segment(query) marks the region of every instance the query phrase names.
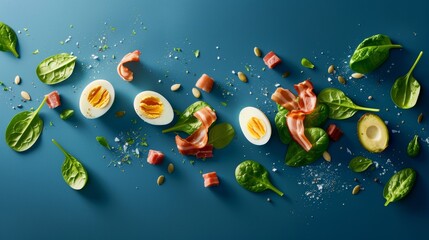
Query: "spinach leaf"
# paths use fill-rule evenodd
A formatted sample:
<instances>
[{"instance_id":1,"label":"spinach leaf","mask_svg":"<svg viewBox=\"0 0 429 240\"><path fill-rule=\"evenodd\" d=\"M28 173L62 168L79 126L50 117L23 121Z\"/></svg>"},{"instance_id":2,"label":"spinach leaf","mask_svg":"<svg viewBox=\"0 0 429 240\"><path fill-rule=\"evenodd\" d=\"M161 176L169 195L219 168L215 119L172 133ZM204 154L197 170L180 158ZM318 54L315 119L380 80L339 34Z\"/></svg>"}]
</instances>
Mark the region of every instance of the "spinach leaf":
<instances>
[{"instance_id":1,"label":"spinach leaf","mask_svg":"<svg viewBox=\"0 0 429 240\"><path fill-rule=\"evenodd\" d=\"M383 196L386 200L384 206L386 206L392 202L395 202L403 198L410 192L414 185L416 177L416 171L410 168L406 168L397 172L397 173L392 176L386 184L383 191Z\"/></svg>"},{"instance_id":2,"label":"spinach leaf","mask_svg":"<svg viewBox=\"0 0 429 240\"><path fill-rule=\"evenodd\" d=\"M304 120L304 125L306 128L313 127L320 127L325 123L328 118L329 114L329 109L327 105L323 103L318 102L313 112L307 115Z\"/></svg>"},{"instance_id":3,"label":"spinach leaf","mask_svg":"<svg viewBox=\"0 0 429 240\"><path fill-rule=\"evenodd\" d=\"M109 150L111 149L110 145L108 143L107 139L105 137L101 136L97 136L96 139L97 140L99 144L103 146Z\"/></svg>"},{"instance_id":4,"label":"spinach leaf","mask_svg":"<svg viewBox=\"0 0 429 240\"><path fill-rule=\"evenodd\" d=\"M214 125L209 131L209 138L208 143L213 145L213 147L217 149L221 149L225 147L231 142L235 135L235 131L232 125L228 123L219 123L221 124Z\"/></svg>"},{"instance_id":5,"label":"spinach leaf","mask_svg":"<svg viewBox=\"0 0 429 240\"><path fill-rule=\"evenodd\" d=\"M372 160L361 156L358 156L354 158L349 162L349 168L354 172L362 172L368 169L373 163L373 161Z\"/></svg>"},{"instance_id":6,"label":"spinach leaf","mask_svg":"<svg viewBox=\"0 0 429 240\"><path fill-rule=\"evenodd\" d=\"M190 135L191 134L201 126L201 122L196 118L192 115L196 112L202 108L207 106L211 107L205 102L201 101L197 101L189 106L190 107L186 108L184 112L180 114L179 118L175 125L169 128L162 131L162 133L166 133L176 131L181 131L185 132Z\"/></svg>"},{"instance_id":7,"label":"spinach leaf","mask_svg":"<svg viewBox=\"0 0 429 240\"><path fill-rule=\"evenodd\" d=\"M314 69L315 66L314 65L312 62L305 58L302 58L301 63L301 65L307 68Z\"/></svg>"},{"instance_id":8,"label":"spinach leaf","mask_svg":"<svg viewBox=\"0 0 429 240\"><path fill-rule=\"evenodd\" d=\"M22 152L27 150L32 147L39 137L43 129L43 121L38 114L44 104L45 104L46 98L44 98L42 102L38 108L34 111L26 111L16 114L12 119L7 127L5 136L6 142L10 148L18 152Z\"/></svg>"},{"instance_id":9,"label":"spinach leaf","mask_svg":"<svg viewBox=\"0 0 429 240\"><path fill-rule=\"evenodd\" d=\"M74 110L71 109L67 109L65 110L60 113L60 117L62 120L66 120L73 116L74 114Z\"/></svg>"},{"instance_id":10,"label":"spinach leaf","mask_svg":"<svg viewBox=\"0 0 429 240\"><path fill-rule=\"evenodd\" d=\"M286 155L285 160L286 165L294 167L304 166L310 164L321 157L323 154L323 152L327 150L329 143L329 139L327 133L323 129L319 128L306 128L304 131L306 137L312 144L312 148L308 152L303 149L296 141L292 141L288 148Z\"/></svg>"},{"instance_id":11,"label":"spinach leaf","mask_svg":"<svg viewBox=\"0 0 429 240\"><path fill-rule=\"evenodd\" d=\"M411 141L409 143L407 147L407 152L408 156L412 157L416 157L419 154L420 150L420 145L418 139L419 139L418 135L415 135Z\"/></svg>"},{"instance_id":12,"label":"spinach leaf","mask_svg":"<svg viewBox=\"0 0 429 240\"><path fill-rule=\"evenodd\" d=\"M318 102L326 104L329 108L329 118L334 119L346 119L351 117L359 110L377 112L379 111L379 109L369 108L364 107L354 104L352 100L345 95L341 90L333 88L326 88L321 91L318 96Z\"/></svg>"},{"instance_id":13,"label":"spinach leaf","mask_svg":"<svg viewBox=\"0 0 429 240\"><path fill-rule=\"evenodd\" d=\"M292 138L291 138L288 126L287 127L286 116L288 112L289 111L281 106L282 105L277 104L278 110L278 111L275 117L275 123L278 133L280 137L281 142L288 145Z\"/></svg>"},{"instance_id":14,"label":"spinach leaf","mask_svg":"<svg viewBox=\"0 0 429 240\"><path fill-rule=\"evenodd\" d=\"M8 51L12 53L15 57L19 58L19 54L16 50L17 42L18 44L18 39L16 34L13 29L4 23L0 21L0 51Z\"/></svg>"},{"instance_id":15,"label":"spinach leaf","mask_svg":"<svg viewBox=\"0 0 429 240\"><path fill-rule=\"evenodd\" d=\"M420 85L418 81L413 77L412 73L417 64L422 56L423 52L421 51L411 68L406 75L397 78L392 87L390 92L392 101L400 108L405 109L413 108L416 104L420 93Z\"/></svg>"},{"instance_id":16,"label":"spinach leaf","mask_svg":"<svg viewBox=\"0 0 429 240\"><path fill-rule=\"evenodd\" d=\"M83 188L86 184L88 179L88 175L87 172L82 164L74 157L69 153L57 142L53 139L52 140L52 141L61 151L65 156L65 159L62 165L62 169L61 169L63 177L65 181L69 186L75 190L79 190Z\"/></svg>"},{"instance_id":17,"label":"spinach leaf","mask_svg":"<svg viewBox=\"0 0 429 240\"><path fill-rule=\"evenodd\" d=\"M251 160L246 160L241 163L236 167L235 172L235 177L238 183L244 188L250 191L255 192L261 192L268 189L273 191L280 196L285 195L270 182L268 172L262 165L255 161Z\"/></svg>"},{"instance_id":18,"label":"spinach leaf","mask_svg":"<svg viewBox=\"0 0 429 240\"><path fill-rule=\"evenodd\" d=\"M392 44L390 39L387 35L378 34L373 36L372 36L365 39L360 43L354 52L350 60L349 64L351 69L356 72L364 74L368 73L376 69L380 66L386 61L389 56L389 50L393 48L402 48L402 45L396 45Z\"/></svg>"},{"instance_id":19,"label":"spinach leaf","mask_svg":"<svg viewBox=\"0 0 429 240\"><path fill-rule=\"evenodd\" d=\"M74 70L75 64L77 57L67 53L61 53L56 55L51 56L45 59L37 66L36 73L39 79L44 83L50 85L59 83L65 80L70 77Z\"/></svg>"}]
</instances>

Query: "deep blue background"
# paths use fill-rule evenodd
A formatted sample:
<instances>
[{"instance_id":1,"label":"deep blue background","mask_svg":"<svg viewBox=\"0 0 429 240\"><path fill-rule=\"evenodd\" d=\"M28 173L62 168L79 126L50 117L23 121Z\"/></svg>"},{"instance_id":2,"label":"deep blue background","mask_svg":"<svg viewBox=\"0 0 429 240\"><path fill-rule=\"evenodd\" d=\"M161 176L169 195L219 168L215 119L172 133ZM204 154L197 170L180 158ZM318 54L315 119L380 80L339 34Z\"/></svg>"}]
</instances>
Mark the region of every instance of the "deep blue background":
<instances>
[{"instance_id":1,"label":"deep blue background","mask_svg":"<svg viewBox=\"0 0 429 240\"><path fill-rule=\"evenodd\" d=\"M45 106L40 113L46 127L33 149L23 153L16 153L0 140L0 239L217 239L328 239L426 239L429 220L428 144L422 141L429 138L427 118L420 125L415 122L421 111L427 116L428 62L429 23L428 4L424 0L396 1L251 1L165 1L1 1L0 19L18 32L20 58L16 59L9 53L0 52L0 79L11 91L0 91L0 135L4 136L8 121L21 110L11 108L21 103L24 110L37 107L43 95L53 90L60 91L63 107L53 110ZM277 83L287 88L310 77L317 93L325 87L336 87L342 90L358 104L381 109L380 115L396 133L390 132L390 147L382 154L370 154L362 148L357 139L356 124L363 111L344 121L333 121L346 132L341 141L330 144L331 164L320 160L307 167L291 168L283 165L286 147L281 144L275 129L269 143L260 147L252 145L243 137L238 125L238 113L244 106L256 106L265 112L273 124L276 106L269 99ZM215 151L215 158L203 161L181 156L174 147L174 134L161 134L162 127L151 126L139 120L132 107L134 96L142 90L156 90L168 98L175 109L182 110L195 101L190 89L203 72L215 78L216 86L211 94L204 93L202 98L217 110L219 122L231 122L237 131L234 141L227 148ZM350 79L344 87L334 79L339 74L347 77L351 74L347 61L361 39L378 33L389 35L393 42L404 45L403 50L392 50L390 57L382 67L361 80ZM97 120L86 120L77 109L80 92L90 81L101 78L109 80L116 88L116 99L111 111ZM268 168L272 182L286 194L280 198L272 192L250 193L235 183L234 170L237 164L246 159L256 160ZM421 50L426 51L414 73L423 88L417 106L409 110L396 109L389 96L390 88L396 78L406 73ZM78 57L77 66L71 78L59 85L46 86L37 79L34 68L46 57L62 52L72 52ZM132 164L121 167L109 166L110 160L119 158L120 154L107 151L94 140L96 136L103 135L114 145L113 138L126 134L146 136L149 147L139 147L143 154L140 159L133 158ZM406 199L384 208L383 185L395 171L405 167L413 167L419 173L415 187ZM63 182L60 169L64 155L50 142L53 137L86 166L90 179L83 191L74 191ZM141 63L130 64L136 77L132 83L123 82L116 73L116 65L123 55L136 49L142 50ZM347 167L349 160L360 154L378 162L378 168L363 174L352 173ZM265 53L273 49L284 62L274 70L262 70L264 63L252 53L255 45ZM152 166L145 163L146 152L150 147L167 153L163 166ZM420 135L422 147L420 157L413 159L406 156L406 145L415 133ZM201 173L217 170L221 183L218 188L204 189ZM59 111L67 108L76 109L76 115L67 122L59 119ZM232 70L246 72L250 82L243 84L232 74ZM300 66L301 57L307 57L317 66L313 71ZM357 177L365 190L354 197L351 193ZM19 92L27 90L33 97L33 101L22 103ZM337 74L331 77L325 70L332 64L337 65ZM161 173L167 176L165 184L157 187L156 180ZM169 90L172 83L182 83L182 88L178 93ZM175 163L176 171L170 175L165 171L169 162ZM22 84L17 86L12 83L16 74L22 76ZM114 112L126 110L125 118L116 118ZM200 58L194 58L192 50L200 49ZM291 71L291 76L285 79L280 76L285 71ZM182 53L174 52L172 48L182 48ZM372 182L375 177L380 178L381 184ZM109 47L104 51L98 51L105 44ZM70 42L60 44L70 37ZM91 59L93 53L99 60Z\"/></svg>"}]
</instances>

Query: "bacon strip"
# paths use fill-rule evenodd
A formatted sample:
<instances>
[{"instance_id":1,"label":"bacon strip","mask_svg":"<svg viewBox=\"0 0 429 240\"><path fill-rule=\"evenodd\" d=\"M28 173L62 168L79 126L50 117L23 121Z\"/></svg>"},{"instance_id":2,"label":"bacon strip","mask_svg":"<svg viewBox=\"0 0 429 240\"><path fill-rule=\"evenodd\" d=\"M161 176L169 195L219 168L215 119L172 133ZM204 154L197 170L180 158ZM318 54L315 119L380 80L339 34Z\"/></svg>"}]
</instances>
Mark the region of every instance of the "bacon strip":
<instances>
[{"instance_id":1,"label":"bacon strip","mask_svg":"<svg viewBox=\"0 0 429 240\"><path fill-rule=\"evenodd\" d=\"M287 115L286 119L289 130L292 137L304 150L308 152L312 147L312 146L311 142L307 139L304 133L304 121L306 114L299 110L294 110L290 112Z\"/></svg>"},{"instance_id":2,"label":"bacon strip","mask_svg":"<svg viewBox=\"0 0 429 240\"><path fill-rule=\"evenodd\" d=\"M294 87L298 93L299 97L298 104L299 108L298 109L302 111L306 114L310 114L315 108L317 100L317 96L316 95L313 91L314 88L312 84L309 80L306 80L298 84L295 84Z\"/></svg>"},{"instance_id":3,"label":"bacon strip","mask_svg":"<svg viewBox=\"0 0 429 240\"><path fill-rule=\"evenodd\" d=\"M299 108L297 98L290 90L286 89L279 87L281 88L277 88L275 92L272 94L271 99L286 109L290 111L294 110Z\"/></svg>"},{"instance_id":4,"label":"bacon strip","mask_svg":"<svg viewBox=\"0 0 429 240\"><path fill-rule=\"evenodd\" d=\"M120 62L117 67L117 71L119 75L123 80L128 81L132 81L133 79L133 72L128 68L124 66L125 63L132 62L137 62L141 59L139 57L141 53L139 50L136 50L132 52L125 55Z\"/></svg>"},{"instance_id":5,"label":"bacon strip","mask_svg":"<svg viewBox=\"0 0 429 240\"><path fill-rule=\"evenodd\" d=\"M205 155L210 156L209 152L213 150L209 148L211 147L206 148L204 147L212 145L207 145L208 139L208 130L212 123L216 121L217 117L215 112L208 106L201 109L194 113L194 115L198 120L202 122L201 126L193 133L185 139L182 138L178 135L176 135L175 139L177 147L180 153L184 155L196 155L200 152L199 156L203 156Z\"/></svg>"}]
</instances>

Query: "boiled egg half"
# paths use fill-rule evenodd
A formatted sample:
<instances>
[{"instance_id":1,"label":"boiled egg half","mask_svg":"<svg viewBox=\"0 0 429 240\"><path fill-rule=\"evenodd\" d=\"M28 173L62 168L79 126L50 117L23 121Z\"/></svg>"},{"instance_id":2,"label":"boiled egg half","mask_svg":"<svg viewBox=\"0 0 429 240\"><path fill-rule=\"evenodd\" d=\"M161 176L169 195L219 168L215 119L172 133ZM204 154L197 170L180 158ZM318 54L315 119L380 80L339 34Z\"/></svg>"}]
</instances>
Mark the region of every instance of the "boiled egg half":
<instances>
[{"instance_id":1,"label":"boiled egg half","mask_svg":"<svg viewBox=\"0 0 429 240\"><path fill-rule=\"evenodd\" d=\"M111 83L105 80L100 79L92 82L87 85L82 92L79 103L80 110L84 117L91 119L97 118L105 114L109 110L113 103L115 98L115 92L113 87Z\"/></svg>"},{"instance_id":2,"label":"boiled egg half","mask_svg":"<svg viewBox=\"0 0 429 240\"><path fill-rule=\"evenodd\" d=\"M171 105L167 99L160 94L156 92L152 91L143 91L136 96L134 100L134 108L138 116L143 120L148 123L152 125L165 125L171 123L174 117L173 109Z\"/></svg>"},{"instance_id":3,"label":"boiled egg half","mask_svg":"<svg viewBox=\"0 0 429 240\"><path fill-rule=\"evenodd\" d=\"M239 121L240 127L244 135L248 141L255 145L262 145L266 144L269 140L271 136L272 131L270 123L267 117L262 111L257 108L253 107L245 107L240 111L239 116Z\"/></svg>"}]
</instances>

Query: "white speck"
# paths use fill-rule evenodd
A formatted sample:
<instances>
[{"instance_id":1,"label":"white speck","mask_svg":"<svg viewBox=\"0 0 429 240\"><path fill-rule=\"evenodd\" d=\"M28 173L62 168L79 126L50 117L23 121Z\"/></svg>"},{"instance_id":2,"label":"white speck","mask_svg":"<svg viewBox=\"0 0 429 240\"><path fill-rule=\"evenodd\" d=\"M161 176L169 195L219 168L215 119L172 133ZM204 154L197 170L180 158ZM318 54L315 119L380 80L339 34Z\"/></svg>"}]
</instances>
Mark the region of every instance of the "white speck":
<instances>
[{"instance_id":1,"label":"white speck","mask_svg":"<svg viewBox=\"0 0 429 240\"><path fill-rule=\"evenodd\" d=\"M329 81L327 82L332 82L332 78L330 77L329 76L327 80Z\"/></svg>"},{"instance_id":2,"label":"white speck","mask_svg":"<svg viewBox=\"0 0 429 240\"><path fill-rule=\"evenodd\" d=\"M273 86L278 87L280 87L280 85L281 84L277 83Z\"/></svg>"},{"instance_id":3,"label":"white speck","mask_svg":"<svg viewBox=\"0 0 429 240\"><path fill-rule=\"evenodd\" d=\"M220 56L217 56L217 60L220 60Z\"/></svg>"},{"instance_id":4,"label":"white speck","mask_svg":"<svg viewBox=\"0 0 429 240\"><path fill-rule=\"evenodd\" d=\"M347 153L351 155L352 155L352 153L350 149L349 148L345 148L347 149Z\"/></svg>"},{"instance_id":5,"label":"white speck","mask_svg":"<svg viewBox=\"0 0 429 240\"><path fill-rule=\"evenodd\" d=\"M116 142L120 142L120 139L117 137L115 137L114 141Z\"/></svg>"},{"instance_id":6,"label":"white speck","mask_svg":"<svg viewBox=\"0 0 429 240\"><path fill-rule=\"evenodd\" d=\"M385 121L385 124L388 125L389 121Z\"/></svg>"},{"instance_id":7,"label":"white speck","mask_svg":"<svg viewBox=\"0 0 429 240\"><path fill-rule=\"evenodd\" d=\"M322 191L323 189L323 184L317 184L317 187L319 191Z\"/></svg>"},{"instance_id":8,"label":"white speck","mask_svg":"<svg viewBox=\"0 0 429 240\"><path fill-rule=\"evenodd\" d=\"M175 56L174 59L177 60L178 60L178 56Z\"/></svg>"},{"instance_id":9,"label":"white speck","mask_svg":"<svg viewBox=\"0 0 429 240\"><path fill-rule=\"evenodd\" d=\"M237 73L233 70L232 69L232 74L236 75L235 74Z\"/></svg>"},{"instance_id":10,"label":"white speck","mask_svg":"<svg viewBox=\"0 0 429 240\"><path fill-rule=\"evenodd\" d=\"M400 133L400 130L398 130L392 129L391 131L393 134L398 133Z\"/></svg>"},{"instance_id":11,"label":"white speck","mask_svg":"<svg viewBox=\"0 0 429 240\"><path fill-rule=\"evenodd\" d=\"M158 83L161 83L163 81L160 79L159 78Z\"/></svg>"},{"instance_id":12,"label":"white speck","mask_svg":"<svg viewBox=\"0 0 429 240\"><path fill-rule=\"evenodd\" d=\"M97 55L91 54L91 58L94 60L98 60L99 58Z\"/></svg>"},{"instance_id":13,"label":"white speck","mask_svg":"<svg viewBox=\"0 0 429 240\"><path fill-rule=\"evenodd\" d=\"M219 49L219 46L216 46L216 49Z\"/></svg>"},{"instance_id":14,"label":"white speck","mask_svg":"<svg viewBox=\"0 0 429 240\"><path fill-rule=\"evenodd\" d=\"M278 169L273 167L272 170L274 172L278 171L276 170Z\"/></svg>"}]
</instances>

